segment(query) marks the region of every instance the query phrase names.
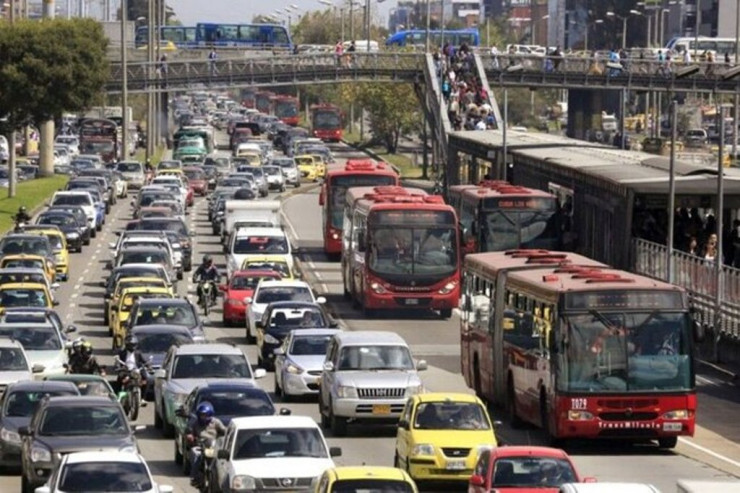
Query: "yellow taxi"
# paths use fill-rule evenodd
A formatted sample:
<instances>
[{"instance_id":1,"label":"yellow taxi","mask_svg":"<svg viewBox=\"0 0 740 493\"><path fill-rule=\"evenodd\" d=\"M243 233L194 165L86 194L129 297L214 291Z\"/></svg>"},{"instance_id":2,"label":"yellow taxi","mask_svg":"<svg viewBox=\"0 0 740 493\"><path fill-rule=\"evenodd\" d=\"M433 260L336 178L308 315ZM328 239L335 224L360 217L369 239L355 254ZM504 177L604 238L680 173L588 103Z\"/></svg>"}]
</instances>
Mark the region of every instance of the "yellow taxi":
<instances>
[{"instance_id":1,"label":"yellow taxi","mask_svg":"<svg viewBox=\"0 0 740 493\"><path fill-rule=\"evenodd\" d=\"M314 483L313 493L329 493L337 491L366 491L379 492L418 493L417 486L409 475L404 471L397 468L377 466L346 466L327 469Z\"/></svg>"},{"instance_id":2,"label":"yellow taxi","mask_svg":"<svg viewBox=\"0 0 740 493\"><path fill-rule=\"evenodd\" d=\"M258 152L250 150L238 150L235 156L244 160L251 166L257 167L262 164L262 157Z\"/></svg>"},{"instance_id":3,"label":"yellow taxi","mask_svg":"<svg viewBox=\"0 0 740 493\"><path fill-rule=\"evenodd\" d=\"M270 270L278 272L283 279L291 280L295 278L294 272L284 256L282 255L265 255L263 256L250 256L243 261L241 266L241 270Z\"/></svg>"},{"instance_id":4,"label":"yellow taxi","mask_svg":"<svg viewBox=\"0 0 740 493\"><path fill-rule=\"evenodd\" d=\"M425 480L436 481L456 481L467 482L472 474L477 461L480 449L497 446L493 425L483 402L474 395L459 393L426 393L411 397L407 402L398 424L395 449L394 466L407 470L415 481Z\"/></svg>"},{"instance_id":5,"label":"yellow taxi","mask_svg":"<svg viewBox=\"0 0 740 493\"><path fill-rule=\"evenodd\" d=\"M320 154L311 154L311 155L316 163L317 173L317 178L325 178L328 163L324 160L324 156Z\"/></svg>"},{"instance_id":6,"label":"yellow taxi","mask_svg":"<svg viewBox=\"0 0 740 493\"><path fill-rule=\"evenodd\" d=\"M302 177L310 181L318 181L319 175L319 168L323 167L323 164L311 155L300 155L293 158Z\"/></svg>"},{"instance_id":7,"label":"yellow taxi","mask_svg":"<svg viewBox=\"0 0 740 493\"><path fill-rule=\"evenodd\" d=\"M51 308L59 304L53 298L51 293L46 284L29 282L27 283L8 283L0 286L0 309L12 307L36 307Z\"/></svg>"},{"instance_id":8,"label":"yellow taxi","mask_svg":"<svg viewBox=\"0 0 740 493\"><path fill-rule=\"evenodd\" d=\"M176 176L182 178L184 174L183 170L179 168L158 168L155 176Z\"/></svg>"},{"instance_id":9,"label":"yellow taxi","mask_svg":"<svg viewBox=\"0 0 740 493\"><path fill-rule=\"evenodd\" d=\"M137 287L166 288L170 294L174 296L174 292L172 287L168 287L164 279L152 277L128 277L119 279L113 291L108 307L109 335L113 336L113 326L110 322L112 319L113 312L118 310L119 303L121 295L126 289Z\"/></svg>"},{"instance_id":10,"label":"yellow taxi","mask_svg":"<svg viewBox=\"0 0 740 493\"><path fill-rule=\"evenodd\" d=\"M130 315L131 310L136 301L140 298L173 298L170 288L164 287L139 286L128 288L122 291L119 298L117 307L110 315L110 320L112 335L112 347L114 351L120 349L123 345L126 335L126 323Z\"/></svg>"},{"instance_id":11,"label":"yellow taxi","mask_svg":"<svg viewBox=\"0 0 740 493\"><path fill-rule=\"evenodd\" d=\"M56 268L53 262L41 255L23 254L15 254L13 255L6 255L0 258L0 269L6 268L23 267L38 268L43 270L50 284L54 282L56 274Z\"/></svg>"},{"instance_id":12,"label":"yellow taxi","mask_svg":"<svg viewBox=\"0 0 740 493\"><path fill-rule=\"evenodd\" d=\"M33 232L46 236L50 242L55 258L55 265L56 279L67 281L69 278L69 251L65 235L62 231L57 228L39 228L33 230Z\"/></svg>"}]
</instances>

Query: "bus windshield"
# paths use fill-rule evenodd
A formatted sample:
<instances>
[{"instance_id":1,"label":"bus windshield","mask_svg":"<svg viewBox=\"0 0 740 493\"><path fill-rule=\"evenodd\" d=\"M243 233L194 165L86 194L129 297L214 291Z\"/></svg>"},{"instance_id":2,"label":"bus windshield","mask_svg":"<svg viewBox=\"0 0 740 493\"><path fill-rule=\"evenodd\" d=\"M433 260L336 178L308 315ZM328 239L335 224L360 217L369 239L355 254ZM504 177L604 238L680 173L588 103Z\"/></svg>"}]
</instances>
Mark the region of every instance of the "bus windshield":
<instances>
[{"instance_id":1,"label":"bus windshield","mask_svg":"<svg viewBox=\"0 0 740 493\"><path fill-rule=\"evenodd\" d=\"M388 176L365 174L358 175L332 176L328 189L329 198L328 196L329 211L331 226L338 229L342 228L344 203L347 189L353 187L393 185L396 183L396 177Z\"/></svg>"},{"instance_id":2,"label":"bus windshield","mask_svg":"<svg viewBox=\"0 0 740 493\"><path fill-rule=\"evenodd\" d=\"M481 241L480 250L485 252L521 248L537 248L556 249L558 245L559 231L556 210L501 210L481 211Z\"/></svg>"},{"instance_id":3,"label":"bus windshield","mask_svg":"<svg viewBox=\"0 0 740 493\"><path fill-rule=\"evenodd\" d=\"M338 113L331 111L324 111L320 112L315 112L313 119L313 127L319 129L333 129L341 127L341 119Z\"/></svg>"},{"instance_id":4,"label":"bus windshield","mask_svg":"<svg viewBox=\"0 0 740 493\"><path fill-rule=\"evenodd\" d=\"M449 275L457 269L457 250L455 229L451 227L420 226L416 227L397 227L378 227L371 231L369 269L381 275Z\"/></svg>"},{"instance_id":5,"label":"bus windshield","mask_svg":"<svg viewBox=\"0 0 740 493\"><path fill-rule=\"evenodd\" d=\"M588 313L564 315L567 345L559 355L561 371L558 384L560 391L577 392L678 391L690 390L693 386L693 374L691 360L691 346L689 336L688 319L685 313L652 311L623 313L592 310Z\"/></svg>"}]
</instances>

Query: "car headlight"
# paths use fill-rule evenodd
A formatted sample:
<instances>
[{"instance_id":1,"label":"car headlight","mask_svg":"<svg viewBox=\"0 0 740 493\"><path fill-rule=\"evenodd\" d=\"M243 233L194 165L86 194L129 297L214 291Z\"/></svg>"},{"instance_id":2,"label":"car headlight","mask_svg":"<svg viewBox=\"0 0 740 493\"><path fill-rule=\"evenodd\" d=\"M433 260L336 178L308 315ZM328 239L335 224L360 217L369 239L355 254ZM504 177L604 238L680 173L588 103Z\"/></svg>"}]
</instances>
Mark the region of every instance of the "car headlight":
<instances>
[{"instance_id":1,"label":"car headlight","mask_svg":"<svg viewBox=\"0 0 740 493\"><path fill-rule=\"evenodd\" d=\"M568 420L575 421L580 421L589 420L593 419L593 414L587 411L573 410L568 410Z\"/></svg>"},{"instance_id":2,"label":"car headlight","mask_svg":"<svg viewBox=\"0 0 740 493\"><path fill-rule=\"evenodd\" d=\"M31 462L51 462L52 460L51 452L47 449L38 445L34 445L31 449Z\"/></svg>"},{"instance_id":3,"label":"car headlight","mask_svg":"<svg viewBox=\"0 0 740 493\"><path fill-rule=\"evenodd\" d=\"M280 341L276 338L273 336L269 334L265 334L264 337L264 342L270 344L280 344Z\"/></svg>"},{"instance_id":4,"label":"car headlight","mask_svg":"<svg viewBox=\"0 0 740 493\"><path fill-rule=\"evenodd\" d=\"M376 282L372 282L370 285L371 289L376 293L381 294L388 292L387 291L381 284Z\"/></svg>"},{"instance_id":5,"label":"car headlight","mask_svg":"<svg viewBox=\"0 0 740 493\"><path fill-rule=\"evenodd\" d=\"M136 447L132 445L126 445L119 448L119 452L130 453L137 453L138 451Z\"/></svg>"},{"instance_id":6,"label":"car headlight","mask_svg":"<svg viewBox=\"0 0 740 493\"><path fill-rule=\"evenodd\" d=\"M444 287L439 290L439 294L443 295L448 294L454 290L457 284L456 282L448 282Z\"/></svg>"},{"instance_id":7,"label":"car headlight","mask_svg":"<svg viewBox=\"0 0 740 493\"><path fill-rule=\"evenodd\" d=\"M683 410L675 410L664 413L662 416L663 419L675 420L678 419L689 419L691 414L689 410L681 409Z\"/></svg>"},{"instance_id":8,"label":"car headlight","mask_svg":"<svg viewBox=\"0 0 740 493\"><path fill-rule=\"evenodd\" d=\"M407 387L406 392L406 396L411 396L416 395L422 393L424 389L422 384L417 384L419 385L411 385Z\"/></svg>"},{"instance_id":9,"label":"car headlight","mask_svg":"<svg viewBox=\"0 0 740 493\"><path fill-rule=\"evenodd\" d=\"M301 374L305 371L302 368L297 365L293 363L289 363L286 367L286 371L291 374Z\"/></svg>"},{"instance_id":10,"label":"car headlight","mask_svg":"<svg viewBox=\"0 0 740 493\"><path fill-rule=\"evenodd\" d=\"M358 396L357 389L353 386L337 386L337 396L340 398L357 398Z\"/></svg>"},{"instance_id":11,"label":"car headlight","mask_svg":"<svg viewBox=\"0 0 740 493\"><path fill-rule=\"evenodd\" d=\"M256 482L254 477L243 475L236 475L232 480L231 488L234 490L250 490L256 488Z\"/></svg>"},{"instance_id":12,"label":"car headlight","mask_svg":"<svg viewBox=\"0 0 740 493\"><path fill-rule=\"evenodd\" d=\"M80 234L72 232L74 233L69 233L67 236L68 239L70 239L74 240L79 238L79 235Z\"/></svg>"},{"instance_id":13,"label":"car headlight","mask_svg":"<svg viewBox=\"0 0 740 493\"><path fill-rule=\"evenodd\" d=\"M0 439L5 442L13 444L20 444L21 440L20 435L16 432L3 428L0 431Z\"/></svg>"},{"instance_id":14,"label":"car headlight","mask_svg":"<svg viewBox=\"0 0 740 493\"><path fill-rule=\"evenodd\" d=\"M434 455L434 446L431 444L418 444L413 447L411 455L416 456L430 456Z\"/></svg>"}]
</instances>

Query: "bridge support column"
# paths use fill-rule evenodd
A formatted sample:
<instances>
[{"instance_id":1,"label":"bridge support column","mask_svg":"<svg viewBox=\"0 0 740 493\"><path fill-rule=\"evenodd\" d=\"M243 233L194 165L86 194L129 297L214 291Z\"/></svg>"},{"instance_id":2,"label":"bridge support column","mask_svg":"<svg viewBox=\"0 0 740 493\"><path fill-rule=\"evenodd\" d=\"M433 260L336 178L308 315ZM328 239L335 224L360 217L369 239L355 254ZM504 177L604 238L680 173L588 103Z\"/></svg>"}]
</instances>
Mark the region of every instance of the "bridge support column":
<instances>
[{"instance_id":1,"label":"bridge support column","mask_svg":"<svg viewBox=\"0 0 740 493\"><path fill-rule=\"evenodd\" d=\"M601 131L601 120L600 116L602 111L612 114L620 114L620 100L621 90L601 90L569 89L568 94L568 117L567 136L573 138L587 140L592 130Z\"/></svg>"}]
</instances>

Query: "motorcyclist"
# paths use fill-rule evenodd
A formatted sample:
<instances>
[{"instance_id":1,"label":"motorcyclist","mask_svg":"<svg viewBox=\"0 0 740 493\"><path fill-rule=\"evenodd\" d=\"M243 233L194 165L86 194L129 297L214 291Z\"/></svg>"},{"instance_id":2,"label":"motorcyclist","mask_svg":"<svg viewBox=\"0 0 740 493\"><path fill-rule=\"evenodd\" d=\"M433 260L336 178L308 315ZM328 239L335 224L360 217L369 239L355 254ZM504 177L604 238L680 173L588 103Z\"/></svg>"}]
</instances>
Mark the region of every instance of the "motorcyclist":
<instances>
[{"instance_id":1,"label":"motorcyclist","mask_svg":"<svg viewBox=\"0 0 740 493\"><path fill-rule=\"evenodd\" d=\"M135 336L131 335L126 338L124 350L119 351L117 365L118 369L117 388L122 389L124 384L128 381L129 375L129 370L136 368L140 369L148 367L147 362L138 348L138 340ZM146 384L146 372L141 372L141 385L143 388ZM142 402L143 407L146 402Z\"/></svg>"},{"instance_id":2,"label":"motorcyclist","mask_svg":"<svg viewBox=\"0 0 740 493\"><path fill-rule=\"evenodd\" d=\"M215 412L211 402L203 401L196 407L195 417L191 418L188 424L188 432L186 436L187 442L190 447L191 459L191 483L194 487L200 485L203 479L202 474L202 451L197 445L201 442L213 442L220 436L226 435L226 426L218 419L214 417Z\"/></svg>"},{"instance_id":3,"label":"motorcyclist","mask_svg":"<svg viewBox=\"0 0 740 493\"><path fill-rule=\"evenodd\" d=\"M215 284L219 284L221 276L217 268L216 268L210 255L204 255L201 265L196 270L193 276L193 281L198 283L197 287L198 305L202 304L202 298L203 282L211 282ZM213 288L212 293L213 300L215 303L216 290Z\"/></svg>"},{"instance_id":4,"label":"motorcyclist","mask_svg":"<svg viewBox=\"0 0 740 493\"><path fill-rule=\"evenodd\" d=\"M93 349L92 345L88 340L80 343L79 354L71 364L71 373L77 374L106 375L105 369L99 365L96 358L93 354Z\"/></svg>"},{"instance_id":5,"label":"motorcyclist","mask_svg":"<svg viewBox=\"0 0 740 493\"><path fill-rule=\"evenodd\" d=\"M68 350L68 372L73 373L73 369L79 365L82 357L81 352L82 346L85 341L83 338L78 338L73 341L71 346Z\"/></svg>"},{"instance_id":6,"label":"motorcyclist","mask_svg":"<svg viewBox=\"0 0 740 493\"><path fill-rule=\"evenodd\" d=\"M21 224L26 224L30 223L31 219L33 218L29 215L25 206L20 206L17 213L14 217L16 229L20 229Z\"/></svg>"}]
</instances>

